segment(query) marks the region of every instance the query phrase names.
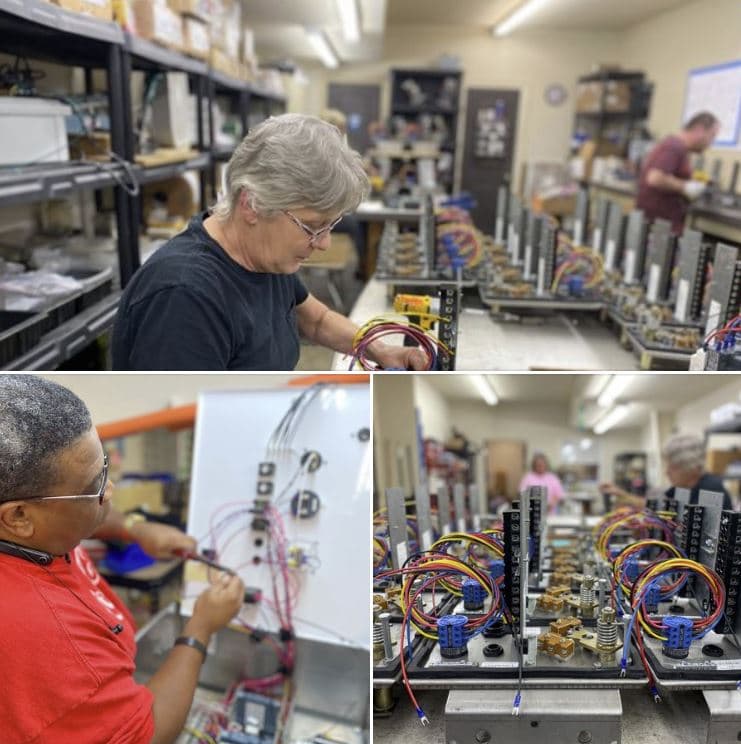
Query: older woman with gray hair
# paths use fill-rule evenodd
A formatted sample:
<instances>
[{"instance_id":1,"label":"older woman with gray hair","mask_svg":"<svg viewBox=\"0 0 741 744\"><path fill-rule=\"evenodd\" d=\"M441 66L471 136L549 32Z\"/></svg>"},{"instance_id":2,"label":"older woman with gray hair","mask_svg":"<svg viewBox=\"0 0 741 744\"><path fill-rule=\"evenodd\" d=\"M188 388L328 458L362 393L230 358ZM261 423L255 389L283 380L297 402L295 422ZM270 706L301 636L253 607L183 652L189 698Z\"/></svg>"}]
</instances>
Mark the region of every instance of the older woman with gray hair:
<instances>
[{"instance_id":1,"label":"older woman with gray hair","mask_svg":"<svg viewBox=\"0 0 741 744\"><path fill-rule=\"evenodd\" d=\"M705 445L703 440L696 435L676 434L666 441L662 449L666 475L671 485L665 492L665 497L674 498L676 488L690 489L689 504L697 504L700 490L723 493L723 508L729 510L733 508L730 496L723 485L722 479L716 475L705 472ZM611 484L601 484L600 488L603 492L615 495L620 503L641 507L645 504L643 498L629 493Z\"/></svg>"},{"instance_id":2,"label":"older woman with gray hair","mask_svg":"<svg viewBox=\"0 0 741 744\"><path fill-rule=\"evenodd\" d=\"M314 251L327 249L332 229L344 215L354 210L369 189L359 154L349 148L335 127L312 116L288 114L268 119L250 131L234 152L226 171L226 190L211 212L193 217L187 229L164 245L136 273L123 294L113 336L113 368L120 370L292 370L299 359L299 333L310 341L344 353L350 352L357 326L310 295L295 273ZM424 369L426 359L420 349L375 343L370 350L373 358L381 367Z\"/></svg>"}]
</instances>

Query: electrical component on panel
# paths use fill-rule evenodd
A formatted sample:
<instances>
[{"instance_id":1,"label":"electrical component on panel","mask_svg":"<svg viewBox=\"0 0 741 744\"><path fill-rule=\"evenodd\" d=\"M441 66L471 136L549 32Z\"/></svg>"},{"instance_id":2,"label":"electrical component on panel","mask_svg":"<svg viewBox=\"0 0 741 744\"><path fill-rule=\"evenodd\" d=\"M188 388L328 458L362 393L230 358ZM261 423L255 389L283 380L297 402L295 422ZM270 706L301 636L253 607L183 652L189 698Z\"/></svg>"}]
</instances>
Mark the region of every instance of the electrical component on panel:
<instances>
[{"instance_id":1,"label":"electrical component on panel","mask_svg":"<svg viewBox=\"0 0 741 744\"><path fill-rule=\"evenodd\" d=\"M274 481L276 470L275 463L270 461L258 462L258 480L256 486L256 494L251 511L254 516L251 523L251 528L255 531L261 532L266 531L269 527L269 521L266 515L267 510L270 504L274 489Z\"/></svg>"},{"instance_id":2,"label":"electrical component on panel","mask_svg":"<svg viewBox=\"0 0 741 744\"><path fill-rule=\"evenodd\" d=\"M519 578L522 562L520 538L520 523L521 517L519 509L514 508L503 513L504 542L505 548L504 558L505 568L504 594L507 606L512 617L515 632L519 632L520 622L520 611L521 603Z\"/></svg>"},{"instance_id":3,"label":"electrical component on panel","mask_svg":"<svg viewBox=\"0 0 741 744\"><path fill-rule=\"evenodd\" d=\"M468 621L466 617L462 615L446 615L438 619L437 625L440 653L442 657L450 659L463 657L468 653L466 633L466 625Z\"/></svg>"},{"instance_id":4,"label":"electrical component on panel","mask_svg":"<svg viewBox=\"0 0 741 744\"><path fill-rule=\"evenodd\" d=\"M466 579L463 583L462 588L464 604L464 610L469 611L478 611L483 610L486 596L486 591L482 585L477 581L473 579Z\"/></svg>"},{"instance_id":5,"label":"electrical component on panel","mask_svg":"<svg viewBox=\"0 0 741 744\"><path fill-rule=\"evenodd\" d=\"M726 588L726 601L724 609L727 622L731 629L737 630L738 618L739 586L741 582L741 513L732 511L723 511L721 515L715 569L722 579Z\"/></svg>"},{"instance_id":6,"label":"electrical component on panel","mask_svg":"<svg viewBox=\"0 0 741 744\"><path fill-rule=\"evenodd\" d=\"M291 499L291 512L294 517L301 519L308 519L313 517L319 512L321 505L319 497L315 492L307 489L303 489L296 492Z\"/></svg>"},{"instance_id":7,"label":"electrical component on panel","mask_svg":"<svg viewBox=\"0 0 741 744\"><path fill-rule=\"evenodd\" d=\"M684 511L682 527L681 546L689 559L695 561L699 561L704 507L697 505L687 505Z\"/></svg>"},{"instance_id":8,"label":"electrical component on panel","mask_svg":"<svg viewBox=\"0 0 741 744\"><path fill-rule=\"evenodd\" d=\"M668 616L663 619L662 628L667 637L662 647L662 651L666 656L677 659L682 659L687 658L692 640L693 620L686 617Z\"/></svg>"},{"instance_id":9,"label":"electrical component on panel","mask_svg":"<svg viewBox=\"0 0 741 744\"><path fill-rule=\"evenodd\" d=\"M500 559L496 559L489 562L489 570L491 577L495 580L503 576L504 576L505 566L504 560Z\"/></svg>"}]
</instances>

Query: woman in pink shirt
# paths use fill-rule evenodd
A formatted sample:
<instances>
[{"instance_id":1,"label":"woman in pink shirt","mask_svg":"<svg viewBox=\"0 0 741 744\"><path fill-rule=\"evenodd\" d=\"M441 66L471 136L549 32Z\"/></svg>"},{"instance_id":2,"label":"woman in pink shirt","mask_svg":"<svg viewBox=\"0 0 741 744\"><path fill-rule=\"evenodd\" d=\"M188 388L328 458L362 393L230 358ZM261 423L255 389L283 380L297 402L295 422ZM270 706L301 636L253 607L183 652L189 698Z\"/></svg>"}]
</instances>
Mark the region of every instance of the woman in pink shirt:
<instances>
[{"instance_id":1,"label":"woman in pink shirt","mask_svg":"<svg viewBox=\"0 0 741 744\"><path fill-rule=\"evenodd\" d=\"M525 474L520 483L519 488L520 492L532 486L543 486L547 488L548 510L550 514L555 513L558 505L563 499L565 494L561 483L557 475L550 471L548 461L545 455L540 452L535 452L532 458L531 465L531 471Z\"/></svg>"}]
</instances>

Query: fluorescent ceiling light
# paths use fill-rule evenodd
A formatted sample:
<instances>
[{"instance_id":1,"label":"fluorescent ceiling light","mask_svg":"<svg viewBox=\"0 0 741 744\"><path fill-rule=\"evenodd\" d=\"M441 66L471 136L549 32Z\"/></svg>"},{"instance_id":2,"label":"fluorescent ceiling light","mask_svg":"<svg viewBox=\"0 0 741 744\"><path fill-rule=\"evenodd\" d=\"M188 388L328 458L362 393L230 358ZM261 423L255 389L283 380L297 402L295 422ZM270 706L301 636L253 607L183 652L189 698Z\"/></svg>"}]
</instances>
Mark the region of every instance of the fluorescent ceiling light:
<instances>
[{"instance_id":1,"label":"fluorescent ceiling light","mask_svg":"<svg viewBox=\"0 0 741 744\"><path fill-rule=\"evenodd\" d=\"M597 374L589 376L589 380L584 390L583 397L586 399L596 399L603 391L612 376L608 374Z\"/></svg>"},{"instance_id":2,"label":"fluorescent ceiling light","mask_svg":"<svg viewBox=\"0 0 741 744\"><path fill-rule=\"evenodd\" d=\"M619 404L610 410L594 425L593 430L595 434L603 434L625 419L630 410L630 405L626 404Z\"/></svg>"},{"instance_id":3,"label":"fluorescent ceiling light","mask_svg":"<svg viewBox=\"0 0 741 744\"><path fill-rule=\"evenodd\" d=\"M545 6L550 0L527 0L502 22L496 25L493 30L494 35L499 36L503 36L522 24Z\"/></svg>"},{"instance_id":4,"label":"fluorescent ceiling light","mask_svg":"<svg viewBox=\"0 0 741 744\"><path fill-rule=\"evenodd\" d=\"M383 33L386 23L386 12L387 4L386 0L360 0L362 23L362 32L369 34L378 34Z\"/></svg>"},{"instance_id":5,"label":"fluorescent ceiling light","mask_svg":"<svg viewBox=\"0 0 741 744\"><path fill-rule=\"evenodd\" d=\"M632 381L632 375L613 375L600 394L597 401L598 405L603 408L608 408L620 398Z\"/></svg>"},{"instance_id":6,"label":"fluorescent ceiling light","mask_svg":"<svg viewBox=\"0 0 741 744\"><path fill-rule=\"evenodd\" d=\"M314 50L321 61L326 67L334 69L338 67L339 61L336 55L323 32L316 28L306 28L305 32Z\"/></svg>"},{"instance_id":7,"label":"fluorescent ceiling light","mask_svg":"<svg viewBox=\"0 0 741 744\"><path fill-rule=\"evenodd\" d=\"M485 375L474 375L471 379L478 392L487 404L492 406L498 404L498 397L488 379Z\"/></svg>"},{"instance_id":8,"label":"fluorescent ceiling light","mask_svg":"<svg viewBox=\"0 0 741 744\"><path fill-rule=\"evenodd\" d=\"M354 43L360 41L360 21L357 3L357 0L335 0L342 27L344 40L349 43Z\"/></svg>"}]
</instances>

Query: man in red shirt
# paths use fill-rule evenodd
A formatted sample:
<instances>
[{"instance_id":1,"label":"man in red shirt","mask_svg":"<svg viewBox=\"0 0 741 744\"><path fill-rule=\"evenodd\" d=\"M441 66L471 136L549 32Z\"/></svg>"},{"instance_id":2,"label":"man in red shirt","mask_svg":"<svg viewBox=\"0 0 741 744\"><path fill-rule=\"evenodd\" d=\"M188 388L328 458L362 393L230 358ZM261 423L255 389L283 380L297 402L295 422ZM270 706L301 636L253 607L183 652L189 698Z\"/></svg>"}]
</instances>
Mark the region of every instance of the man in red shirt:
<instances>
[{"instance_id":1,"label":"man in red shirt","mask_svg":"<svg viewBox=\"0 0 741 744\"><path fill-rule=\"evenodd\" d=\"M103 449L84 403L67 389L50 381L28 375L1 375L0 380L0 657L3 661L2 703L0 707L0 739L5 744L172 744L181 732L191 705L199 673L211 635L228 624L241 607L244 588L238 577L223 575L197 599L193 614L167 658L145 687L134 682L135 653L134 622L126 608L102 578L79 543L91 535L124 533L124 518L110 507L111 490ZM130 527L130 536L155 557L171 557L176 549L193 550L195 542L175 528L141 522Z\"/></svg>"},{"instance_id":2,"label":"man in red shirt","mask_svg":"<svg viewBox=\"0 0 741 744\"><path fill-rule=\"evenodd\" d=\"M641 171L636 206L643 211L647 219L662 218L671 221L674 234L682 233L689 202L699 197L707 187L702 181L692 180L689 153L704 152L712 143L719 132L719 122L711 112L701 112L692 117L679 134L668 136L657 144L645 160Z\"/></svg>"}]
</instances>

